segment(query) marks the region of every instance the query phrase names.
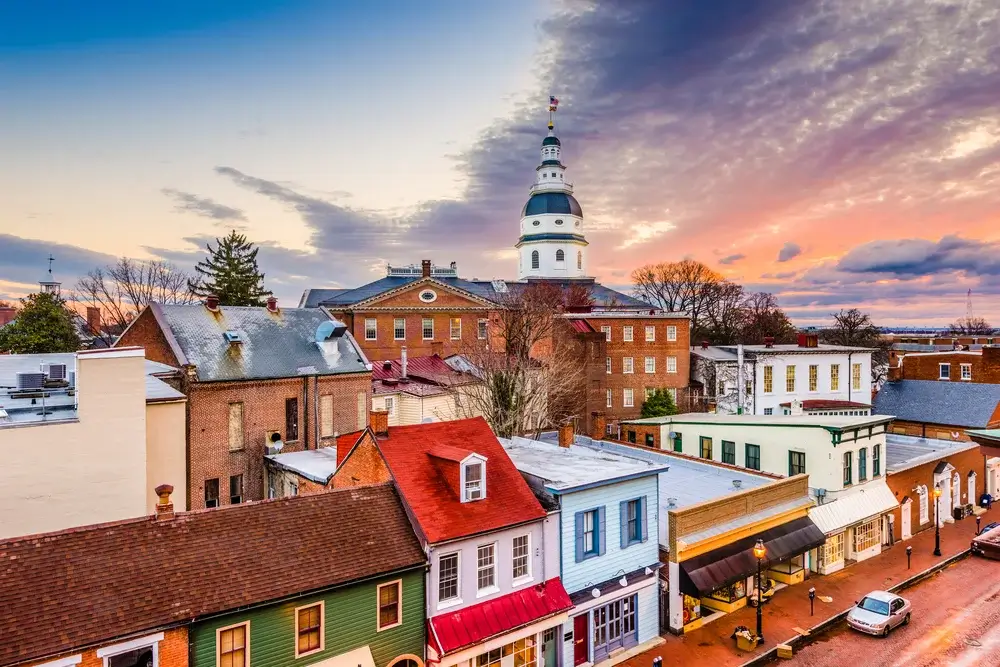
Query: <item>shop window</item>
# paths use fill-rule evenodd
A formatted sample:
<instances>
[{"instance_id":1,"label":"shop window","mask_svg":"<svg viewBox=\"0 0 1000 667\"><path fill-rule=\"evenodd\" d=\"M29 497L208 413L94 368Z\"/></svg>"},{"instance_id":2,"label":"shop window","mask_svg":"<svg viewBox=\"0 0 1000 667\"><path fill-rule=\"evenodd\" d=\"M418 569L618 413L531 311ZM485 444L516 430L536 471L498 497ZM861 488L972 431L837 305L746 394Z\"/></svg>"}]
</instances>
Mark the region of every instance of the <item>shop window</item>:
<instances>
[{"instance_id":1,"label":"shop window","mask_svg":"<svg viewBox=\"0 0 1000 667\"><path fill-rule=\"evenodd\" d=\"M700 599L683 594L683 624L686 625L701 618L701 606Z\"/></svg>"},{"instance_id":2,"label":"shop window","mask_svg":"<svg viewBox=\"0 0 1000 667\"><path fill-rule=\"evenodd\" d=\"M512 664L516 667L534 667L537 663L537 650L534 635L527 637L477 656L475 662L475 667L500 667L502 660L504 664ZM508 663L504 658L512 659L512 662Z\"/></svg>"},{"instance_id":3,"label":"shop window","mask_svg":"<svg viewBox=\"0 0 1000 667\"><path fill-rule=\"evenodd\" d=\"M826 566L834 564L844 559L844 533L829 536L821 549L822 553L820 554L822 565Z\"/></svg>"},{"instance_id":4,"label":"shop window","mask_svg":"<svg viewBox=\"0 0 1000 667\"><path fill-rule=\"evenodd\" d=\"M595 608L593 612L593 636L594 662L605 659L610 653L616 650L637 645L637 594L611 602L607 605Z\"/></svg>"},{"instance_id":5,"label":"shop window","mask_svg":"<svg viewBox=\"0 0 1000 667\"><path fill-rule=\"evenodd\" d=\"M854 530L854 552L861 552L879 544L880 538L880 532L878 529L878 520L874 519L858 525Z\"/></svg>"},{"instance_id":6,"label":"shop window","mask_svg":"<svg viewBox=\"0 0 1000 667\"><path fill-rule=\"evenodd\" d=\"M739 581L712 592L709 596L711 599L726 603L733 603L746 597L746 579L740 579Z\"/></svg>"}]
</instances>

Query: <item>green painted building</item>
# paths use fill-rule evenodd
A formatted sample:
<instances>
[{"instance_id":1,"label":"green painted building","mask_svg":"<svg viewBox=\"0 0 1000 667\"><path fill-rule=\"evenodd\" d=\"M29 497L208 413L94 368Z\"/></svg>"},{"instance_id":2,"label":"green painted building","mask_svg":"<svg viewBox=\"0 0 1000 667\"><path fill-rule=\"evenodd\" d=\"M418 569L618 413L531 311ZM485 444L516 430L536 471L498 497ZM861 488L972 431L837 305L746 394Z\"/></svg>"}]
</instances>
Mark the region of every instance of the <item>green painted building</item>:
<instances>
[{"instance_id":1,"label":"green painted building","mask_svg":"<svg viewBox=\"0 0 1000 667\"><path fill-rule=\"evenodd\" d=\"M425 647L424 566L420 566L313 593L257 605L243 611L226 614L195 622L188 631L191 648L191 667L279 667L283 665L315 665L346 667L422 667Z\"/></svg>"}]
</instances>

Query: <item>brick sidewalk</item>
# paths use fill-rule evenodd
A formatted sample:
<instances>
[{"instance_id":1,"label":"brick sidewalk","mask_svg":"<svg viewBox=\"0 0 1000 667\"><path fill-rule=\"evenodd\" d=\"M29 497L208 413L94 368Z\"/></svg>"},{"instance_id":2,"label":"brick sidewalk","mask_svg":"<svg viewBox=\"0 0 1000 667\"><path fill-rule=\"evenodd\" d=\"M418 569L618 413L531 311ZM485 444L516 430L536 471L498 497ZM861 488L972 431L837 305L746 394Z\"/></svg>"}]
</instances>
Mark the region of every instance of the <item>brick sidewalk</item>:
<instances>
[{"instance_id":1,"label":"brick sidewalk","mask_svg":"<svg viewBox=\"0 0 1000 667\"><path fill-rule=\"evenodd\" d=\"M941 527L941 557L933 556L934 530L925 530L910 540L897 543L877 556L853 565L831 575L813 575L803 583L777 591L771 601L763 606L763 633L767 642L752 652L739 652L730 636L738 624L756 629L756 610L748 606L682 636L664 635L665 643L620 663L625 667L650 667L655 656L662 656L664 667L687 667L695 665L709 665L713 667L737 666L800 633L796 628L806 629L846 609L871 590L888 588L968 548L975 531L975 519L970 517ZM1000 520L1000 508L982 514L982 525ZM815 615L810 619L808 592L809 587L816 587ZM913 546L911 569L907 570L906 546ZM833 597L832 603L821 602L820 596Z\"/></svg>"}]
</instances>

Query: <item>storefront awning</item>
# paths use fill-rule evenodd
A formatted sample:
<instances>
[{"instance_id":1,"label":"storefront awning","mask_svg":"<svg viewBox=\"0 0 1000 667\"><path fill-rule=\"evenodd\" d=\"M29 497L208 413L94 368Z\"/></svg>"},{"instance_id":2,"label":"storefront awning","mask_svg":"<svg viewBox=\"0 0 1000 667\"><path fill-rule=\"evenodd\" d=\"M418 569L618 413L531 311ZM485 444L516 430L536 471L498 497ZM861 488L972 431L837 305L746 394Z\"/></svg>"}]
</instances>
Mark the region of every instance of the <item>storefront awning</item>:
<instances>
[{"instance_id":1,"label":"storefront awning","mask_svg":"<svg viewBox=\"0 0 1000 667\"><path fill-rule=\"evenodd\" d=\"M756 573L757 561L751 550L759 538L766 547L765 566L795 557L821 545L825 542L825 534L807 517L802 517L679 563L681 592L694 597L707 596L713 591Z\"/></svg>"},{"instance_id":2,"label":"storefront awning","mask_svg":"<svg viewBox=\"0 0 1000 667\"><path fill-rule=\"evenodd\" d=\"M835 500L828 500L823 504L809 510L809 516L825 534L834 534L842 531L851 526L890 511L900 505L887 485L883 477L847 491L838 494Z\"/></svg>"},{"instance_id":3,"label":"storefront awning","mask_svg":"<svg viewBox=\"0 0 1000 667\"><path fill-rule=\"evenodd\" d=\"M552 578L542 583L481 603L450 613L445 613L428 619L428 642L441 655L445 655L482 642L490 638L509 632L568 610L573 606L569 596L558 578Z\"/></svg>"}]
</instances>

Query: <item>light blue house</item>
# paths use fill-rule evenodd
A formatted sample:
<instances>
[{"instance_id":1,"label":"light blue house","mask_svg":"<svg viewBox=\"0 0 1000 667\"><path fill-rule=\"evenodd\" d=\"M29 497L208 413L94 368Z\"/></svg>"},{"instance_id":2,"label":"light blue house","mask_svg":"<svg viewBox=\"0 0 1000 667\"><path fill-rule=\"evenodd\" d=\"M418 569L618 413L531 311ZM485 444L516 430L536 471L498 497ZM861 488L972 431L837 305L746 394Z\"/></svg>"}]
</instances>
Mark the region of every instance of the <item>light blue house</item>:
<instances>
[{"instance_id":1,"label":"light blue house","mask_svg":"<svg viewBox=\"0 0 1000 667\"><path fill-rule=\"evenodd\" d=\"M560 577L575 606L563 631L561 665L578 667L637 653L660 641L658 578L659 562L658 476L667 466L580 443L567 446L521 438L501 440L509 456L546 509L559 515Z\"/></svg>"}]
</instances>

